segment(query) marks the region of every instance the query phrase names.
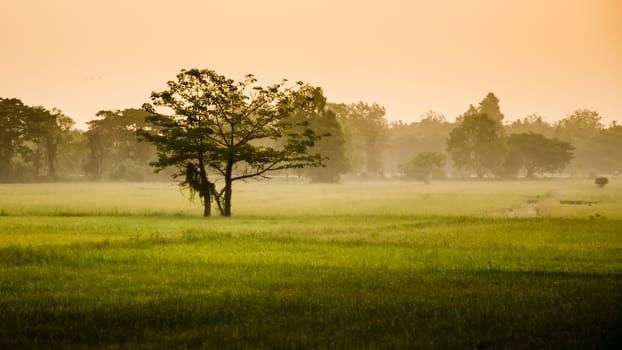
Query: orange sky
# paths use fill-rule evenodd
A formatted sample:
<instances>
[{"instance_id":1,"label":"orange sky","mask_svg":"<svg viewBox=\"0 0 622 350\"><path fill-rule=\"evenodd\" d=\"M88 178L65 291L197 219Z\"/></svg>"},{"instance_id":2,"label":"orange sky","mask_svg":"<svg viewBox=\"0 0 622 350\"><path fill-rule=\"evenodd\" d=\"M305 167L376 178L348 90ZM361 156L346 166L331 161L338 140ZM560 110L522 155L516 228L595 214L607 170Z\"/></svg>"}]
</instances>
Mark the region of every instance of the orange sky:
<instances>
[{"instance_id":1,"label":"orange sky","mask_svg":"<svg viewBox=\"0 0 622 350\"><path fill-rule=\"evenodd\" d=\"M373 1L335 0L295 1L289 0L237 1L186 0L172 1L150 0L119 0L97 1L73 0L1 0L0 5L0 97L18 97L28 104L59 108L83 126L98 110L137 107L148 101L150 92L161 89L182 68L209 68L235 79L252 72L266 85L284 78L294 81L301 80L323 87L328 98L335 102L376 101L387 108L387 117L392 120L416 121L425 111L432 109L443 114L450 120L465 111L470 103L477 104L490 90L498 96L507 121L537 112L552 122L579 108L595 109L608 120L622 121L622 0L465 0L409 1L393 0Z\"/></svg>"}]
</instances>

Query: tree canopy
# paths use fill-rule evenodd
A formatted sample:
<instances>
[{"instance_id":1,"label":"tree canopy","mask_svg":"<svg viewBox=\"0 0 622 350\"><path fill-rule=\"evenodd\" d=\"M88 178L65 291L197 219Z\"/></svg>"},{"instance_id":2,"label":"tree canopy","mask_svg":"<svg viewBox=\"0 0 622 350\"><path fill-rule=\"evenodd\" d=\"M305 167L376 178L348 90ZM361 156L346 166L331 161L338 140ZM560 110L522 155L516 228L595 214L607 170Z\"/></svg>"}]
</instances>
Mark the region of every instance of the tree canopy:
<instances>
[{"instance_id":1,"label":"tree canopy","mask_svg":"<svg viewBox=\"0 0 622 350\"><path fill-rule=\"evenodd\" d=\"M309 151L320 137L309 128L305 128L307 121L297 122L291 117L297 112L309 110L315 97L316 88L299 82L289 88L286 81L264 87L257 84L256 78L249 74L241 81L237 82L208 69L181 70L176 80L167 82L168 89L150 94L152 103L143 107L153 115L147 118L147 126L138 130L138 134L142 139L153 143L158 149L158 159L152 163L157 169L172 167L176 169L176 176L183 179L180 184L189 188L191 192L198 194L204 205L204 216L211 216L211 201L214 200L223 216L231 216L232 186L233 181L266 176L270 172L290 168L322 165L323 157L319 152L312 155ZM157 112L156 108L163 108L172 113Z\"/></svg>"},{"instance_id":2,"label":"tree canopy","mask_svg":"<svg viewBox=\"0 0 622 350\"><path fill-rule=\"evenodd\" d=\"M562 169L573 157L573 153L574 147L569 143L553 138L548 138L540 134L530 133L521 133L508 136L507 142L510 150L515 151L519 158L520 167L524 167L526 171L526 177L532 177L535 173L548 171L550 172Z\"/></svg>"},{"instance_id":3,"label":"tree canopy","mask_svg":"<svg viewBox=\"0 0 622 350\"><path fill-rule=\"evenodd\" d=\"M442 178L444 177L442 168L445 166L445 157L443 154L434 152L421 152L410 161L401 165L401 169L408 178L425 181L425 183L429 183L432 178Z\"/></svg>"},{"instance_id":4,"label":"tree canopy","mask_svg":"<svg viewBox=\"0 0 622 350\"><path fill-rule=\"evenodd\" d=\"M146 126L146 117L151 114L141 109L126 109L124 110L103 110L96 113L97 118L88 122L88 129L85 134L88 140L88 154L85 167L88 174L94 180L104 179L109 180L127 180L138 181L148 177L150 172L148 163L155 158L155 148L147 143L139 143L135 135L135 131Z\"/></svg>"},{"instance_id":5,"label":"tree canopy","mask_svg":"<svg viewBox=\"0 0 622 350\"><path fill-rule=\"evenodd\" d=\"M504 116L501 112L499 104L500 100L496 97L494 93L490 92L485 97L479 104L478 112L486 114L492 120L499 123L503 120Z\"/></svg>"},{"instance_id":6,"label":"tree canopy","mask_svg":"<svg viewBox=\"0 0 622 350\"><path fill-rule=\"evenodd\" d=\"M337 105L336 111L341 111L342 124L346 132L349 136L349 141L347 144L349 158L353 162L354 170L359 171L364 174L372 175L381 173L383 169L382 151L388 138L388 123L385 117L386 111L384 107L376 103L370 104L362 101L348 105Z\"/></svg>"},{"instance_id":7,"label":"tree canopy","mask_svg":"<svg viewBox=\"0 0 622 350\"><path fill-rule=\"evenodd\" d=\"M322 166L305 168L302 173L310 178L312 182L338 182L340 179L340 175L350 171L350 163L345 154L345 139L344 134L335 112L329 108L325 97L321 88L318 87L309 89L309 97L311 97L308 107L294 112L291 120L301 126L297 127L298 131L302 131L302 128L311 128L316 134L329 136L316 141L310 152L320 153L327 158Z\"/></svg>"},{"instance_id":8,"label":"tree canopy","mask_svg":"<svg viewBox=\"0 0 622 350\"><path fill-rule=\"evenodd\" d=\"M555 133L555 128L552 124L547 123L541 115L535 113L527 116L521 119L518 119L506 126L506 130L508 134L522 133L531 132L543 135L547 137L552 137Z\"/></svg>"},{"instance_id":9,"label":"tree canopy","mask_svg":"<svg viewBox=\"0 0 622 350\"><path fill-rule=\"evenodd\" d=\"M481 178L490 173L494 174L500 171L505 153L505 145L503 136L499 132L498 122L491 119L485 114L481 113L465 114L460 124L452 130L447 141L447 151L450 155L456 167L474 173Z\"/></svg>"},{"instance_id":10,"label":"tree canopy","mask_svg":"<svg viewBox=\"0 0 622 350\"><path fill-rule=\"evenodd\" d=\"M204 152L205 189L190 192L226 209L227 188L226 184L227 162L232 162L231 179L247 174L251 177L263 177L267 174L304 176L314 182L335 182L351 176L374 178L404 175L405 165L422 153L436 153L445 156L450 167L458 171L452 176L502 176L533 175L564 170L566 176L596 176L600 174L616 176L622 172L622 128L615 120L606 126L602 121L608 119L591 109L576 109L557 122L549 122L557 116L544 117L535 113L508 122L501 110L497 96L490 91L479 103L471 104L466 112L452 122L438 112L428 111L417 122L387 121L384 107L376 103L359 102L348 104L327 101L321 88L284 82L260 88L251 75L239 82L217 75L201 78L199 74L193 77L188 70L182 78L169 84L165 91L154 93L147 109L101 110L87 123L87 131L74 127L74 121L59 110L27 105L17 98L0 98L0 182L18 182L78 180L115 181L159 181L175 173L197 189L203 188L197 148ZM548 142L554 140L571 144L571 160L558 164L538 165L532 158L551 156L554 161L564 153L553 156L546 152L556 149ZM289 155L273 165L263 162L277 159L287 151ZM189 159L180 154L185 139ZM233 144L222 136L232 135L240 144ZM511 135L528 133L541 135L531 137ZM322 156L304 160L301 154ZM292 145L306 143L304 151ZM169 139L170 147L163 141L164 132ZM290 158L295 149L301 158ZM152 143L138 143L137 136ZM149 164L155 160L157 175ZM157 141L163 154L157 156ZM281 114L272 121L275 111ZM151 114L151 122L144 121ZM248 155L252 161L242 160ZM234 156L221 156L233 152ZM245 131L250 137L241 136Z\"/></svg>"},{"instance_id":11,"label":"tree canopy","mask_svg":"<svg viewBox=\"0 0 622 350\"><path fill-rule=\"evenodd\" d=\"M58 109L49 110L39 106L32 107L24 104L21 100L13 98L0 98L0 182L44 180L57 180L57 166L58 148L74 123L70 118L66 116Z\"/></svg>"}]
</instances>

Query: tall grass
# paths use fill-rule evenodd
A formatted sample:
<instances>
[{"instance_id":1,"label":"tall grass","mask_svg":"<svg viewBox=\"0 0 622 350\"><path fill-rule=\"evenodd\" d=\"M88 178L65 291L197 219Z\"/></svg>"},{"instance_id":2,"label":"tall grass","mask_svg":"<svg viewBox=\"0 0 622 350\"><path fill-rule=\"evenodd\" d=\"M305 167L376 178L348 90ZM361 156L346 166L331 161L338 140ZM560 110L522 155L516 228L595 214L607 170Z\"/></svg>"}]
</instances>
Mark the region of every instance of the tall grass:
<instances>
[{"instance_id":1,"label":"tall grass","mask_svg":"<svg viewBox=\"0 0 622 350\"><path fill-rule=\"evenodd\" d=\"M622 219L622 182L612 181L606 188L598 188L589 179L582 180L500 181L478 181L464 182L450 181L436 182L428 185L418 182L390 181L378 182L354 182L327 185L296 182L259 182L239 183L234 187L233 204L234 216L337 215L424 215L498 217L516 216L569 217L585 218L595 215ZM117 184L101 183L76 183L72 184L48 184L0 185L0 211L5 215L65 216L146 216L201 215L200 203L190 203L189 194L171 183L123 183ZM592 205L566 205L559 202L565 200L579 200L595 203ZM535 210L522 210L530 206Z\"/></svg>"},{"instance_id":2,"label":"tall grass","mask_svg":"<svg viewBox=\"0 0 622 350\"><path fill-rule=\"evenodd\" d=\"M156 184L50 185L0 186L0 204L6 215L0 217L0 348L209 348L434 348L618 348L622 342L622 222L618 207L620 192L614 185L608 192L575 183L511 183L512 189L499 183L406 184L347 183L340 185L248 184L238 187L235 218L201 218L199 208L185 202L174 186ZM548 213L532 217L508 217L508 211L520 205L537 204L552 198L597 199L596 205L567 209L553 201Z\"/></svg>"}]
</instances>

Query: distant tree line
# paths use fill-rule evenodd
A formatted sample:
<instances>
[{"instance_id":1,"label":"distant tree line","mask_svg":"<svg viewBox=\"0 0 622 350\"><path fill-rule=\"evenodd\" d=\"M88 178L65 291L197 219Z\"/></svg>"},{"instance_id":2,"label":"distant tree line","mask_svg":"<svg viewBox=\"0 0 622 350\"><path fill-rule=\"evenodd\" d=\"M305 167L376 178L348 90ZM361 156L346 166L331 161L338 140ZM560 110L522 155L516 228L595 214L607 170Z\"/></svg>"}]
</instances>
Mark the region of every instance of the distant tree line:
<instances>
[{"instance_id":1,"label":"distant tree line","mask_svg":"<svg viewBox=\"0 0 622 350\"><path fill-rule=\"evenodd\" d=\"M607 128L602 122L602 117L595 111L583 109L576 110L556 123L548 123L541 116L534 114L505 124L497 96L490 92L477 106L472 105L452 123L447 122L443 116L433 111L427 112L420 121L408 124L399 122L389 125L388 158L393 169L398 168L405 177L427 181L431 178L443 178L449 176L453 178L515 178L522 177L529 178L548 175L581 176L593 177L599 174L618 175L622 168L622 127L613 121Z\"/></svg>"},{"instance_id":2,"label":"distant tree line","mask_svg":"<svg viewBox=\"0 0 622 350\"><path fill-rule=\"evenodd\" d=\"M74 166L71 162L73 148L80 142L78 132L71 130L74 122L57 109L50 110L37 106L33 107L25 105L19 99L11 98L0 98L0 182L27 181L53 181L70 174L74 170Z\"/></svg>"},{"instance_id":3,"label":"distant tree line","mask_svg":"<svg viewBox=\"0 0 622 350\"><path fill-rule=\"evenodd\" d=\"M310 102L290 113L291 130L278 131L284 133L297 131L295 125L302 125L320 136L309 147L309 154L321 154L324 159L320 167L282 167L272 174L303 176L315 182L337 182L343 177L377 179L392 176L426 181L443 178L504 178L533 177L563 173L569 176L596 176L600 174L616 175L622 168L622 127L614 121L606 127L597 111L582 109L576 110L557 122L551 124L535 113L508 123L501 111L499 100L492 92L451 122L438 112L428 111L416 123L390 122L386 119L384 106L374 103L359 102L350 104L327 102L320 88L304 90ZM75 129L73 120L59 110L27 105L15 98L0 98L0 182L74 181L79 180L106 181L155 181L168 179L175 172L172 168L155 174L151 165L162 161L155 144L137 139L137 130L156 127L150 120L156 113L144 108L98 111L88 125L87 131ZM256 146L265 141L255 140L250 144Z\"/></svg>"}]
</instances>

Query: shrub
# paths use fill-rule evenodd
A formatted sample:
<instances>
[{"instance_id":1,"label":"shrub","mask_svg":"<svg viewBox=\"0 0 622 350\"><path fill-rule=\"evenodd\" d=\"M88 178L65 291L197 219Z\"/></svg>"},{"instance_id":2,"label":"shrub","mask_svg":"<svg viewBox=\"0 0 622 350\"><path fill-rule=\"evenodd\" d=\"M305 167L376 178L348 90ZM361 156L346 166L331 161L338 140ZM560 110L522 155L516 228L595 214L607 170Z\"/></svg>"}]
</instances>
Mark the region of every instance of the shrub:
<instances>
[{"instance_id":1,"label":"shrub","mask_svg":"<svg viewBox=\"0 0 622 350\"><path fill-rule=\"evenodd\" d=\"M607 177L597 177L595 180L595 184L599 187L604 187L609 181Z\"/></svg>"},{"instance_id":2,"label":"shrub","mask_svg":"<svg viewBox=\"0 0 622 350\"><path fill-rule=\"evenodd\" d=\"M443 168L445 165L445 157L443 154L432 152L423 152L419 154L409 162L401 165L400 168L408 178L419 180L423 180L426 184L433 178L437 179L442 178L445 176Z\"/></svg>"}]
</instances>

